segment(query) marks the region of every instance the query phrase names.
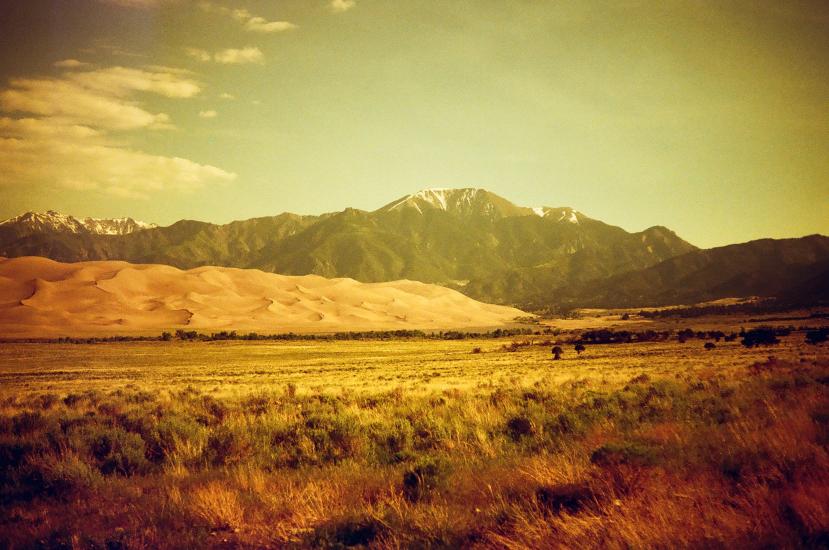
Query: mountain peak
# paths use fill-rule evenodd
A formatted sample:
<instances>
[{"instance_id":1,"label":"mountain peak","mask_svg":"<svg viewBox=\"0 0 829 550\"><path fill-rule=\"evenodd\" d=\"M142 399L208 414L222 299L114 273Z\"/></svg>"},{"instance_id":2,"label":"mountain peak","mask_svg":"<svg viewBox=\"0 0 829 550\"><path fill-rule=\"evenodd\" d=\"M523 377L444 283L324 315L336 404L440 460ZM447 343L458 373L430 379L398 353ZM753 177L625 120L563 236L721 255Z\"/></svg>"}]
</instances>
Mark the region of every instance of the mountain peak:
<instances>
[{"instance_id":1,"label":"mountain peak","mask_svg":"<svg viewBox=\"0 0 829 550\"><path fill-rule=\"evenodd\" d=\"M102 235L122 235L158 226L135 220L128 217L107 219L93 218L88 217L81 220L71 215L63 214L52 209L42 213L31 211L0 222L0 226L14 229L20 236L43 232L72 233L76 234L87 233Z\"/></svg>"},{"instance_id":2,"label":"mountain peak","mask_svg":"<svg viewBox=\"0 0 829 550\"><path fill-rule=\"evenodd\" d=\"M545 206L535 207L526 207L517 205L498 195L482 188L428 188L405 196L380 208L377 212L388 212L412 210L422 214L428 211L440 210L462 216L481 215L492 218L534 216L564 223L578 224L585 217L574 209L567 207L554 208Z\"/></svg>"},{"instance_id":3,"label":"mountain peak","mask_svg":"<svg viewBox=\"0 0 829 550\"><path fill-rule=\"evenodd\" d=\"M456 215L467 216L477 215L489 217L496 217L524 216L534 214L532 209L518 206L507 200L485 189L479 188L427 188L405 196L381 208L377 212L390 212L412 210L422 214L428 211L445 211Z\"/></svg>"}]
</instances>

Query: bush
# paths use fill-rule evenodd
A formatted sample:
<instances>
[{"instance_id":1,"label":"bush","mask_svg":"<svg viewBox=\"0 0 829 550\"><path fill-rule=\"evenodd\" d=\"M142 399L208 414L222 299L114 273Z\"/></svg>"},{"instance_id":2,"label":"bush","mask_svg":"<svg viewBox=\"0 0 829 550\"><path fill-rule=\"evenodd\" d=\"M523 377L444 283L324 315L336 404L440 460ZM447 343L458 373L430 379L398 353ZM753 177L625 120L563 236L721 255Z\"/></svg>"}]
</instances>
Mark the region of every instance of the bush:
<instances>
[{"instance_id":1,"label":"bush","mask_svg":"<svg viewBox=\"0 0 829 550\"><path fill-rule=\"evenodd\" d=\"M74 454L63 457L46 456L38 458L21 467L20 472L22 495L26 498L47 496L57 498L65 498L78 491L89 488L98 482L100 478L100 474L83 460Z\"/></svg>"},{"instance_id":2,"label":"bush","mask_svg":"<svg viewBox=\"0 0 829 550\"><path fill-rule=\"evenodd\" d=\"M97 464L99 470L105 474L118 474L128 476L148 471L149 465L145 453L145 445L143 439L137 434L128 432L118 427L106 427L98 426L89 433L87 440L89 451Z\"/></svg>"},{"instance_id":3,"label":"bush","mask_svg":"<svg viewBox=\"0 0 829 550\"><path fill-rule=\"evenodd\" d=\"M507 421L507 432L514 441L519 441L521 438L534 435L536 431L535 425L531 419L525 416L514 416Z\"/></svg>"},{"instance_id":4,"label":"bush","mask_svg":"<svg viewBox=\"0 0 829 550\"><path fill-rule=\"evenodd\" d=\"M776 337L776 333L773 329L766 327L759 327L748 331L745 333L741 342L744 347L751 348L757 346L767 346L779 344L780 340Z\"/></svg>"},{"instance_id":5,"label":"bush","mask_svg":"<svg viewBox=\"0 0 829 550\"><path fill-rule=\"evenodd\" d=\"M597 501L597 497L591 487L585 483L572 483L563 485L549 486L541 486L536 491L536 499L539 505L555 514L559 514L563 511L572 514L577 513L591 504Z\"/></svg>"},{"instance_id":6,"label":"bush","mask_svg":"<svg viewBox=\"0 0 829 550\"><path fill-rule=\"evenodd\" d=\"M816 345L825 342L829 339L829 328L823 328L807 331L805 338L806 342L812 345Z\"/></svg>"},{"instance_id":7,"label":"bush","mask_svg":"<svg viewBox=\"0 0 829 550\"><path fill-rule=\"evenodd\" d=\"M405 471L403 475L403 492L405 497L412 502L420 501L434 491L447 476L447 466L444 462L433 457L428 457L420 460L411 468Z\"/></svg>"},{"instance_id":8,"label":"bush","mask_svg":"<svg viewBox=\"0 0 829 550\"><path fill-rule=\"evenodd\" d=\"M47 425L46 419L38 412L23 412L16 415L12 418L12 430L15 435L21 436L43 428Z\"/></svg>"},{"instance_id":9,"label":"bush","mask_svg":"<svg viewBox=\"0 0 829 550\"><path fill-rule=\"evenodd\" d=\"M383 522L371 516L353 516L326 524L314 531L308 543L309 548L335 548L361 546L367 546L374 542L377 538L386 528Z\"/></svg>"},{"instance_id":10,"label":"bush","mask_svg":"<svg viewBox=\"0 0 829 550\"><path fill-rule=\"evenodd\" d=\"M656 463L656 453L652 448L642 444L634 442L623 442L619 443L609 443L602 446L592 452L590 459L592 463L602 467L616 466L620 465L641 466L650 466Z\"/></svg>"},{"instance_id":11,"label":"bush","mask_svg":"<svg viewBox=\"0 0 829 550\"><path fill-rule=\"evenodd\" d=\"M207 462L215 466L222 466L240 463L251 455L252 451L249 441L241 435L226 427L222 426L213 431L208 437L204 452L204 456Z\"/></svg>"},{"instance_id":12,"label":"bush","mask_svg":"<svg viewBox=\"0 0 829 550\"><path fill-rule=\"evenodd\" d=\"M146 444L146 450L145 454L148 460L155 463L161 463L167 457L171 456L181 444L198 440L201 436L203 428L192 418L188 416L170 414L161 418L156 425L141 434Z\"/></svg>"}]
</instances>

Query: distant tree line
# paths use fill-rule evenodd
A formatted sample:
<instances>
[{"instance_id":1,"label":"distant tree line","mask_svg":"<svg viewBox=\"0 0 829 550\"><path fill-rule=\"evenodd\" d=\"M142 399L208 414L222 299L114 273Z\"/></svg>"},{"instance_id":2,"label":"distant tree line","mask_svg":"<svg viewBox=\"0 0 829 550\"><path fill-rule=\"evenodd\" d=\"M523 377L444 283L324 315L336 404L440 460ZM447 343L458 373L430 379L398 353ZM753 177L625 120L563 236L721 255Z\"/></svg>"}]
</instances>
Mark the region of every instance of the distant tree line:
<instances>
[{"instance_id":1,"label":"distant tree line","mask_svg":"<svg viewBox=\"0 0 829 550\"><path fill-rule=\"evenodd\" d=\"M670 308L639 312L639 316L646 319L663 318L691 318L704 316L741 314L743 315L777 313L791 311L804 305L771 298L752 302L724 305L705 305ZM815 312L806 317L784 317L764 320L770 322L806 318L829 318L829 312ZM750 321L758 321L756 318Z\"/></svg>"},{"instance_id":2,"label":"distant tree line","mask_svg":"<svg viewBox=\"0 0 829 550\"><path fill-rule=\"evenodd\" d=\"M33 343L88 344L122 342L175 341L275 341L319 340L321 341L372 340L426 339L433 340L457 340L512 337L543 334L540 332L527 328L499 329L483 332L445 331L429 332L421 330L365 331L326 333L286 333L260 334L255 332L243 333L236 331L221 331L208 334L192 330L177 329L174 333L165 331L158 336L131 336L125 335L101 337L74 337L40 338L0 339L0 342ZM556 331L544 330L545 334L552 334Z\"/></svg>"}]
</instances>

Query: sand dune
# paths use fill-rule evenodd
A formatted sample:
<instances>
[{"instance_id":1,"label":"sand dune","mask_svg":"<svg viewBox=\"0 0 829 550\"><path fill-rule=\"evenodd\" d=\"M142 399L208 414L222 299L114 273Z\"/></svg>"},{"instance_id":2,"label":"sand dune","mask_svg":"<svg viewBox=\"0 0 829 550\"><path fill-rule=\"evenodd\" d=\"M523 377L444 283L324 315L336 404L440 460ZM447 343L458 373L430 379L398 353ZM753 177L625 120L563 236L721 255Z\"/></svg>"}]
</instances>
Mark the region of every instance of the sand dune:
<instances>
[{"instance_id":1,"label":"sand dune","mask_svg":"<svg viewBox=\"0 0 829 550\"><path fill-rule=\"evenodd\" d=\"M352 279L328 279L318 276L286 276L249 269L202 267L185 271L162 265L141 265L115 261L60 263L39 256L11 259L0 258L0 337L112 334L148 334L180 328L201 331L232 330L268 333L291 331L319 331L476 328L501 326L524 314L518 309L481 303L444 287L406 280L382 283L361 283Z\"/></svg>"}]
</instances>

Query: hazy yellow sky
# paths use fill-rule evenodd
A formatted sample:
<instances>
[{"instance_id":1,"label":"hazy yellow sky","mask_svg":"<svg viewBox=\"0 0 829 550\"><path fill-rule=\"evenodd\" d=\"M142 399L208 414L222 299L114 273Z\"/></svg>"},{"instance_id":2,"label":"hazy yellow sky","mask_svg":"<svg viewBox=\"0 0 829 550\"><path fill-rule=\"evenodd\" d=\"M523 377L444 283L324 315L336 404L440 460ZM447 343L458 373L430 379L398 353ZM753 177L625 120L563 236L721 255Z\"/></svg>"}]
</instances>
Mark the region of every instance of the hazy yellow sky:
<instances>
[{"instance_id":1,"label":"hazy yellow sky","mask_svg":"<svg viewBox=\"0 0 829 550\"><path fill-rule=\"evenodd\" d=\"M667 225L696 245L712 246L756 238L829 234L829 6L826 2L742 1L566 2L528 0L298 0L189 2L170 0L26 0L0 4L0 219L28 210L54 209L80 216L129 216L164 224L183 218L222 222L283 212L318 213L352 207L372 209L425 187L484 187L522 205L571 206L592 217L636 231L655 224Z\"/></svg>"}]
</instances>

